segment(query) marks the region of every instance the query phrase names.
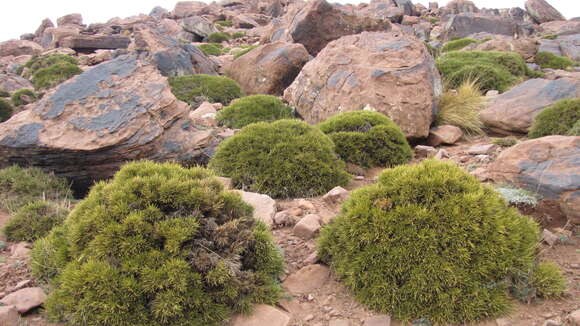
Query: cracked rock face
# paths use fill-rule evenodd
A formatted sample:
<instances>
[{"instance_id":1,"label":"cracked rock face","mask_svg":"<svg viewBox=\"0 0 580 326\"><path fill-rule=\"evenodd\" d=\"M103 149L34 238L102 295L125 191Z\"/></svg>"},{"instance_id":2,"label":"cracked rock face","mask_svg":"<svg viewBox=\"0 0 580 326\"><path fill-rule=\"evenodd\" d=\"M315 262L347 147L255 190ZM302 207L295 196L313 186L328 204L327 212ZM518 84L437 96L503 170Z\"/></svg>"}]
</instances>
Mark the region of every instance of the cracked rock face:
<instances>
[{"instance_id":1,"label":"cracked rock face","mask_svg":"<svg viewBox=\"0 0 580 326\"><path fill-rule=\"evenodd\" d=\"M329 44L315 59L307 63L293 83L285 90L284 97L308 123L318 123L342 112L367 109L380 112L388 116L397 123L408 138L422 138L428 136L431 123L437 110L437 99L442 92L441 79L432 59L423 43L414 37L397 32L364 32L357 35L346 36Z\"/></svg>"},{"instance_id":2,"label":"cracked rock face","mask_svg":"<svg viewBox=\"0 0 580 326\"><path fill-rule=\"evenodd\" d=\"M16 164L27 166L37 166L70 179L79 191L91 185L94 181L110 177L126 161L144 159L159 161L175 160L186 163L204 163L220 140L217 130L198 127L188 118L190 107L185 103L177 100L172 94L166 78L162 76L158 69L147 60L135 54L121 56L84 72L45 95L40 101L0 125L0 167Z\"/></svg>"}]
</instances>

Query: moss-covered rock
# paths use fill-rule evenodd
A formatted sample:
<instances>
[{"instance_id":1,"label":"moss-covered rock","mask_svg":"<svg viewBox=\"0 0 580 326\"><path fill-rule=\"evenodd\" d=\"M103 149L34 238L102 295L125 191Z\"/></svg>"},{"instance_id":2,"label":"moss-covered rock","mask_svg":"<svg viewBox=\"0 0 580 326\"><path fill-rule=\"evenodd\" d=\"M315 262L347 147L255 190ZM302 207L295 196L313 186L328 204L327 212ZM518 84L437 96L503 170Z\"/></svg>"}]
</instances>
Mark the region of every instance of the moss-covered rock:
<instances>
[{"instance_id":1,"label":"moss-covered rock","mask_svg":"<svg viewBox=\"0 0 580 326\"><path fill-rule=\"evenodd\" d=\"M286 105L277 97L269 95L252 95L240 99L219 111L216 117L219 123L228 127L237 129L242 128L252 123L261 122L271 122L276 120L292 118L292 109Z\"/></svg>"},{"instance_id":2,"label":"moss-covered rock","mask_svg":"<svg viewBox=\"0 0 580 326\"><path fill-rule=\"evenodd\" d=\"M448 42L442 47L442 51L444 52L448 52L460 50L471 44L476 43L478 43L478 41L474 39L468 38L464 38L460 39L454 40Z\"/></svg>"},{"instance_id":3,"label":"moss-covered rock","mask_svg":"<svg viewBox=\"0 0 580 326\"><path fill-rule=\"evenodd\" d=\"M242 56L258 47L259 46L252 45L254 46L248 46L240 50L236 51L234 55L234 59L236 59Z\"/></svg>"},{"instance_id":4,"label":"moss-covered rock","mask_svg":"<svg viewBox=\"0 0 580 326\"><path fill-rule=\"evenodd\" d=\"M212 103L221 103L227 106L234 99L241 97L243 94L239 84L233 80L226 77L214 76L202 74L196 74L194 75L188 75L173 77L169 78L169 83L172 89L173 94L180 100L196 106L200 104L204 101L208 101Z\"/></svg>"},{"instance_id":5,"label":"moss-covered rock","mask_svg":"<svg viewBox=\"0 0 580 326\"><path fill-rule=\"evenodd\" d=\"M220 325L234 312L248 312L254 303L275 303L281 294L278 278L283 269L281 253L276 247L266 226L252 217L252 208L237 194L226 190L210 171L202 168L185 168L169 163L136 162L125 165L111 181L96 184L85 199L77 205L61 227L54 229L47 237L36 242L32 254L32 264L35 275L49 279L53 288L45 305L51 317L66 321L72 325L100 326L121 325Z\"/></svg>"},{"instance_id":6,"label":"moss-covered rock","mask_svg":"<svg viewBox=\"0 0 580 326\"><path fill-rule=\"evenodd\" d=\"M539 52L535 57L535 62L543 68L560 69L567 69L576 65L576 63L567 57L559 56L549 52Z\"/></svg>"},{"instance_id":7,"label":"moss-covered rock","mask_svg":"<svg viewBox=\"0 0 580 326\"><path fill-rule=\"evenodd\" d=\"M336 151L341 158L346 162L351 163L365 167L380 166L385 166L390 167L408 162L413 156L412 151L404 135L396 124L386 116L378 112L364 111L352 111L340 114L330 118L319 125L320 130L326 134L332 139L336 146Z\"/></svg>"},{"instance_id":8,"label":"moss-covered rock","mask_svg":"<svg viewBox=\"0 0 580 326\"><path fill-rule=\"evenodd\" d=\"M566 99L557 102L550 107L544 109L536 116L528 134L529 138L537 138L550 135L568 135L569 133L580 120L580 99Z\"/></svg>"},{"instance_id":9,"label":"moss-covered rock","mask_svg":"<svg viewBox=\"0 0 580 326\"><path fill-rule=\"evenodd\" d=\"M20 208L4 227L3 231L9 241L18 242L23 241L32 242L45 236L55 227L61 224L68 214L68 210L54 203L40 200L32 202Z\"/></svg>"},{"instance_id":10,"label":"moss-covered rock","mask_svg":"<svg viewBox=\"0 0 580 326\"><path fill-rule=\"evenodd\" d=\"M16 106L26 105L27 104L32 103L37 100L38 97L37 94L33 91L29 89L22 89L13 93L11 97L12 103Z\"/></svg>"},{"instance_id":11,"label":"moss-covered rock","mask_svg":"<svg viewBox=\"0 0 580 326\"><path fill-rule=\"evenodd\" d=\"M233 136L221 143L210 162L210 166L224 176L232 178L234 186L253 192L264 193L276 198L305 197L320 195L339 185L346 185L351 178L344 169L344 164L335 152L333 142L318 129L300 121L294 120L280 120L270 123L261 122L249 125Z\"/></svg>"},{"instance_id":12,"label":"moss-covered rock","mask_svg":"<svg viewBox=\"0 0 580 326\"><path fill-rule=\"evenodd\" d=\"M210 34L209 34L207 38L207 41L211 43L221 43L229 40L231 36L229 33L223 32L214 32Z\"/></svg>"},{"instance_id":13,"label":"moss-covered rock","mask_svg":"<svg viewBox=\"0 0 580 326\"><path fill-rule=\"evenodd\" d=\"M498 316L510 310L510 301L507 295L508 280L520 270L527 270L535 263L539 229L537 224L527 217L520 215L516 209L507 207L505 202L495 190L486 186L454 164L435 160L427 160L417 165L398 167L386 170L380 175L378 183L355 191L343 206L341 214L321 230L318 249L319 257L329 264L344 284L352 290L359 301L372 309L389 314L398 319L406 321L426 317L434 324L460 324Z\"/></svg>"},{"instance_id":14,"label":"moss-covered rock","mask_svg":"<svg viewBox=\"0 0 580 326\"><path fill-rule=\"evenodd\" d=\"M13 111L12 106L9 101L8 101L4 99L0 98L0 123L5 121L9 119L12 115Z\"/></svg>"},{"instance_id":15,"label":"moss-covered rock","mask_svg":"<svg viewBox=\"0 0 580 326\"><path fill-rule=\"evenodd\" d=\"M453 51L440 56L437 61L437 67L447 82L449 88L456 88L462 83L467 80L476 80L484 92L493 89L502 92L515 84L519 79L527 77L538 77L537 73L530 70L523 59L516 53L493 51Z\"/></svg>"}]
</instances>

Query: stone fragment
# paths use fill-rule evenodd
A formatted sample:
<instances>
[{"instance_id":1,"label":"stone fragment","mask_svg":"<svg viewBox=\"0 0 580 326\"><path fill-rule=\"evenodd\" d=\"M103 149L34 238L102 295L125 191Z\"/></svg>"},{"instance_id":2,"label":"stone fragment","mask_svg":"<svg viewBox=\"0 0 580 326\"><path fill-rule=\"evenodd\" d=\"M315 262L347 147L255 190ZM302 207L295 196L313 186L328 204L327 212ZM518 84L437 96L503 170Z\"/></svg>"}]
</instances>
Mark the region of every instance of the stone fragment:
<instances>
[{"instance_id":1,"label":"stone fragment","mask_svg":"<svg viewBox=\"0 0 580 326\"><path fill-rule=\"evenodd\" d=\"M390 326L391 324L391 317L388 315L380 315L376 316L370 317L364 320L363 325L364 326Z\"/></svg>"},{"instance_id":2,"label":"stone fragment","mask_svg":"<svg viewBox=\"0 0 580 326\"><path fill-rule=\"evenodd\" d=\"M20 313L25 313L43 304L46 299L46 295L42 289L38 287L32 288L25 288L12 293L6 296L0 300L0 303L7 306L15 306L16 310Z\"/></svg>"},{"instance_id":3,"label":"stone fragment","mask_svg":"<svg viewBox=\"0 0 580 326\"><path fill-rule=\"evenodd\" d=\"M488 155L493 153L498 147L497 145L493 144L484 144L480 145L475 145L469 148L466 152L471 155Z\"/></svg>"},{"instance_id":4,"label":"stone fragment","mask_svg":"<svg viewBox=\"0 0 580 326\"><path fill-rule=\"evenodd\" d=\"M291 293L297 295L310 293L322 287L328 280L330 276L330 271L328 267L318 264L306 266L294 273L288 276L282 285Z\"/></svg>"},{"instance_id":5,"label":"stone fragment","mask_svg":"<svg viewBox=\"0 0 580 326\"><path fill-rule=\"evenodd\" d=\"M347 190L339 186L337 186L329 191L329 192L322 197L326 204L331 205L338 205L340 204L348 198L350 194Z\"/></svg>"},{"instance_id":6,"label":"stone fragment","mask_svg":"<svg viewBox=\"0 0 580 326\"><path fill-rule=\"evenodd\" d=\"M11 305L7 305L9 306L0 306L0 325L5 326L15 326L19 325L20 319L19 313L18 312L15 306Z\"/></svg>"},{"instance_id":7,"label":"stone fragment","mask_svg":"<svg viewBox=\"0 0 580 326\"><path fill-rule=\"evenodd\" d=\"M274 216L276 212L276 202L270 197L268 195L236 190L242 197L243 200L254 208L253 216L258 220L264 222L268 226L272 226Z\"/></svg>"},{"instance_id":8,"label":"stone fragment","mask_svg":"<svg viewBox=\"0 0 580 326\"><path fill-rule=\"evenodd\" d=\"M260 326L264 325L271 326L285 326L289 325L290 320L290 316L283 312L278 309L268 305L259 304L253 307L253 311L250 315L238 314L231 318L230 326Z\"/></svg>"},{"instance_id":9,"label":"stone fragment","mask_svg":"<svg viewBox=\"0 0 580 326\"><path fill-rule=\"evenodd\" d=\"M294 226L293 230L293 234L305 240L309 240L313 238L317 234L321 227L321 219L319 215L313 214L309 214L304 217Z\"/></svg>"},{"instance_id":10,"label":"stone fragment","mask_svg":"<svg viewBox=\"0 0 580 326\"><path fill-rule=\"evenodd\" d=\"M442 144L454 144L462 138L463 134L462 130L456 126L448 125L442 125L430 129L429 134L427 141L428 145L433 146L438 146Z\"/></svg>"}]
</instances>

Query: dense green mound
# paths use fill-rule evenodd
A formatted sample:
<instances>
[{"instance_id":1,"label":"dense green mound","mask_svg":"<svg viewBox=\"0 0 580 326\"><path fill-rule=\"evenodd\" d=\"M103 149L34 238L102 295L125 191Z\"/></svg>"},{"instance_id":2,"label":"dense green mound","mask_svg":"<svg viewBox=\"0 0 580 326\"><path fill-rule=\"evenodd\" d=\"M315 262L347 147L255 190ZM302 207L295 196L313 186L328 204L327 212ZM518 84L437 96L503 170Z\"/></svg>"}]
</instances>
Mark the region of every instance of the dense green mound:
<instances>
[{"instance_id":1,"label":"dense green mound","mask_svg":"<svg viewBox=\"0 0 580 326\"><path fill-rule=\"evenodd\" d=\"M2 90L0 90L0 98L9 98L11 96L9 92Z\"/></svg>"},{"instance_id":2,"label":"dense green mound","mask_svg":"<svg viewBox=\"0 0 580 326\"><path fill-rule=\"evenodd\" d=\"M223 47L221 44L217 43L204 43L196 46L206 55L218 56L222 54L222 51Z\"/></svg>"},{"instance_id":3,"label":"dense green mound","mask_svg":"<svg viewBox=\"0 0 580 326\"><path fill-rule=\"evenodd\" d=\"M49 236L36 242L32 254L33 274L51 281L53 288L45 305L50 316L67 321L71 325L99 326L160 325L220 325L234 312L248 312L254 303L275 303L281 293L277 277L283 270L281 254L276 247L266 226L252 217L252 208L236 193L224 190L223 185L205 168L183 168L176 164L166 163L138 162L125 165L111 181L96 184L85 199L72 211L62 227L54 229Z\"/></svg>"},{"instance_id":4,"label":"dense green mound","mask_svg":"<svg viewBox=\"0 0 580 326\"><path fill-rule=\"evenodd\" d=\"M213 32L215 33L211 33L207 38L207 41L211 43L221 43L229 40L230 38L230 34L223 32Z\"/></svg>"},{"instance_id":5,"label":"dense green mound","mask_svg":"<svg viewBox=\"0 0 580 326\"><path fill-rule=\"evenodd\" d=\"M37 98L37 94L35 94L32 90L28 89L22 89L13 93L11 97L12 102L15 106L19 106L28 104L34 102ZM29 97L27 98L31 100L31 102L30 102L23 97Z\"/></svg>"},{"instance_id":6,"label":"dense green mound","mask_svg":"<svg viewBox=\"0 0 580 326\"><path fill-rule=\"evenodd\" d=\"M435 160L427 160L418 165L397 167L383 171L378 183L355 191L343 206L341 214L323 229L319 241L318 256L329 264L362 303L375 310L389 314L400 320L427 318L434 323L464 323L497 316L509 310L511 304L507 295L508 280L520 271L527 271L535 264L539 230L537 224L530 219L519 214L516 209L507 207L505 202L495 190L486 186L454 164Z\"/></svg>"},{"instance_id":7,"label":"dense green mound","mask_svg":"<svg viewBox=\"0 0 580 326\"><path fill-rule=\"evenodd\" d=\"M23 241L32 242L47 235L53 228L61 224L69 213L67 209L56 204L42 200L32 202L20 208L14 216L12 216L4 228L3 231L9 241L18 242Z\"/></svg>"},{"instance_id":8,"label":"dense green mound","mask_svg":"<svg viewBox=\"0 0 580 326\"><path fill-rule=\"evenodd\" d=\"M61 83L78 74L82 73L82 71L78 66L78 60L75 58L67 55L57 54L51 54L47 55L34 57L23 66L25 69L23 75L26 77L31 77L33 84L36 89L45 88L51 88Z\"/></svg>"},{"instance_id":9,"label":"dense green mound","mask_svg":"<svg viewBox=\"0 0 580 326\"><path fill-rule=\"evenodd\" d=\"M282 119L289 119L293 117L291 108L284 104L281 100L274 96L268 95L252 95L240 99L219 111L216 117L219 123L230 128L242 128L249 124L257 122L270 122Z\"/></svg>"},{"instance_id":10,"label":"dense green mound","mask_svg":"<svg viewBox=\"0 0 580 326\"><path fill-rule=\"evenodd\" d=\"M48 174L37 168L24 168L17 166L0 169L0 209L7 210L11 212L15 212L21 207L33 201L42 200L58 201L67 200L72 197L72 193L66 180L56 177L52 174Z\"/></svg>"},{"instance_id":11,"label":"dense green mound","mask_svg":"<svg viewBox=\"0 0 580 326\"><path fill-rule=\"evenodd\" d=\"M474 39L468 38L464 38L460 39L454 40L448 42L442 47L442 51L445 52L457 51L462 49L469 45L474 43L478 43L478 41Z\"/></svg>"},{"instance_id":12,"label":"dense green mound","mask_svg":"<svg viewBox=\"0 0 580 326\"><path fill-rule=\"evenodd\" d=\"M332 139L336 146L336 151L341 158L346 162L351 163L365 167L380 166L386 166L388 167L408 162L412 158L413 153L404 135L396 124L389 118L381 113L368 111L352 111L339 114L319 124L320 130L326 134Z\"/></svg>"},{"instance_id":13,"label":"dense green mound","mask_svg":"<svg viewBox=\"0 0 580 326\"><path fill-rule=\"evenodd\" d=\"M535 62L543 68L560 69L567 69L576 65L576 63L567 57L559 56L549 52L539 52L535 57Z\"/></svg>"},{"instance_id":14,"label":"dense green mound","mask_svg":"<svg viewBox=\"0 0 580 326\"><path fill-rule=\"evenodd\" d=\"M570 136L580 136L580 120L578 120L568 132L567 135Z\"/></svg>"},{"instance_id":15,"label":"dense green mound","mask_svg":"<svg viewBox=\"0 0 580 326\"><path fill-rule=\"evenodd\" d=\"M529 138L537 138L550 135L568 135L572 129L573 134L574 133L573 128L580 120L580 99L567 99L559 101L550 107L544 109L536 116L528 134Z\"/></svg>"},{"instance_id":16,"label":"dense green mound","mask_svg":"<svg viewBox=\"0 0 580 326\"><path fill-rule=\"evenodd\" d=\"M318 129L300 121L292 120L280 120L272 123L261 122L249 125L233 136L221 143L211 161L210 166L221 174L232 179L235 186L253 192L264 193L276 198L305 197L320 195L339 185L346 185L351 177L345 172L343 163L334 151L334 145L331 140Z\"/></svg>"},{"instance_id":17,"label":"dense green mound","mask_svg":"<svg viewBox=\"0 0 580 326\"><path fill-rule=\"evenodd\" d=\"M442 75L446 80L449 88L454 88L459 87L465 80L476 80L482 91L495 90L502 92L506 90L522 78L529 77L537 77L538 74L530 70L523 59L516 53L493 51L453 51L440 56L437 61L437 67Z\"/></svg>"},{"instance_id":18,"label":"dense green mound","mask_svg":"<svg viewBox=\"0 0 580 326\"><path fill-rule=\"evenodd\" d=\"M228 106L232 100L243 96L242 91L238 83L233 80L226 77L214 76L202 74L196 74L194 75L189 75L173 77L169 78L169 83L172 89L173 94L180 100L186 102L195 106L201 104L204 100L213 103L218 102Z\"/></svg>"},{"instance_id":19,"label":"dense green mound","mask_svg":"<svg viewBox=\"0 0 580 326\"><path fill-rule=\"evenodd\" d=\"M5 121L9 119L12 115L13 111L12 106L9 101L8 101L4 99L0 98L0 123Z\"/></svg>"}]
</instances>

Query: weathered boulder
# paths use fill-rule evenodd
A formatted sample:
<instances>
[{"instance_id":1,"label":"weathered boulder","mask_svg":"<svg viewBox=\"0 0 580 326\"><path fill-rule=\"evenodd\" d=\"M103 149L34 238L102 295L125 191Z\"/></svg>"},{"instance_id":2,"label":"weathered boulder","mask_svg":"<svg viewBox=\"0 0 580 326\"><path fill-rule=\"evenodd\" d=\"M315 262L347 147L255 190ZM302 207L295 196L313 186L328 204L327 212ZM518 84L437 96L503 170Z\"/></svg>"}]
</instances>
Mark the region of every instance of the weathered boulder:
<instances>
[{"instance_id":1,"label":"weathered boulder","mask_svg":"<svg viewBox=\"0 0 580 326\"><path fill-rule=\"evenodd\" d=\"M231 321L228 326L256 326L260 325L277 326L288 326L290 322L290 316L286 313L276 308L266 305L261 304L254 306L251 314L238 314L232 317Z\"/></svg>"},{"instance_id":2,"label":"weathered boulder","mask_svg":"<svg viewBox=\"0 0 580 326\"><path fill-rule=\"evenodd\" d=\"M18 325L20 321L20 317L18 312L15 306L11 305L9 306L0 306L0 325L4 325L8 326L13 325Z\"/></svg>"},{"instance_id":3,"label":"weathered boulder","mask_svg":"<svg viewBox=\"0 0 580 326\"><path fill-rule=\"evenodd\" d=\"M411 0L392 0L396 5L398 7L403 10L404 14L405 15L409 16L417 14L415 12L413 2L412 4Z\"/></svg>"},{"instance_id":4,"label":"weathered boulder","mask_svg":"<svg viewBox=\"0 0 580 326\"><path fill-rule=\"evenodd\" d=\"M176 3L171 15L175 18L183 18L195 15L199 11L204 8L207 4L197 1L180 1Z\"/></svg>"},{"instance_id":5,"label":"weathered boulder","mask_svg":"<svg viewBox=\"0 0 580 326\"><path fill-rule=\"evenodd\" d=\"M80 28L74 26L68 25L64 27L46 28L42 35L39 39L40 44L45 48L55 48L60 47L60 42L64 39L68 37L74 36L78 36L80 33Z\"/></svg>"},{"instance_id":6,"label":"weathered boulder","mask_svg":"<svg viewBox=\"0 0 580 326\"><path fill-rule=\"evenodd\" d=\"M536 115L547 107L562 99L580 97L580 80L565 78L561 78L556 80L538 79L530 79L518 85L506 92L494 98L487 105L485 109L480 112L480 118L486 126L496 132L504 134L519 133L527 133Z\"/></svg>"},{"instance_id":7,"label":"weathered boulder","mask_svg":"<svg viewBox=\"0 0 580 326\"><path fill-rule=\"evenodd\" d=\"M169 17L169 11L166 9L160 6L157 6L153 8L149 14L151 16L158 19L164 19L168 17Z\"/></svg>"},{"instance_id":8,"label":"weathered boulder","mask_svg":"<svg viewBox=\"0 0 580 326\"><path fill-rule=\"evenodd\" d=\"M347 35L357 34L364 31L387 31L391 29L390 23L386 20L369 18L344 11L340 7L330 4L324 0L316 0L307 3L297 14L289 19L290 24L284 32L285 36L276 36L271 40L284 40L303 44L310 54L314 56L320 52L328 43L341 37Z\"/></svg>"},{"instance_id":9,"label":"weathered boulder","mask_svg":"<svg viewBox=\"0 0 580 326\"><path fill-rule=\"evenodd\" d=\"M315 237L321 227L322 218L318 215L314 214L310 214L305 216L301 219L296 224L293 229L293 234L296 236L301 238L305 240L309 240Z\"/></svg>"},{"instance_id":10,"label":"weathered boulder","mask_svg":"<svg viewBox=\"0 0 580 326\"><path fill-rule=\"evenodd\" d=\"M0 42L0 57L9 56L34 55L40 54L43 50L42 46L35 42L26 40L8 40L10 41Z\"/></svg>"},{"instance_id":11,"label":"weathered boulder","mask_svg":"<svg viewBox=\"0 0 580 326\"><path fill-rule=\"evenodd\" d=\"M317 123L342 112L367 109L377 111L387 115L397 123L408 138L422 138L428 136L430 126L437 107L437 99L442 92L441 80L432 57L423 43L412 36L402 33L363 32L357 35L346 36L329 44L316 58L306 64L291 86L284 92L284 97L308 123Z\"/></svg>"},{"instance_id":12,"label":"weathered boulder","mask_svg":"<svg viewBox=\"0 0 580 326\"><path fill-rule=\"evenodd\" d=\"M471 1L467 0L455 0L448 2L445 6L440 9L443 14L453 15L467 13L477 13L480 11L475 4Z\"/></svg>"},{"instance_id":13,"label":"weathered boulder","mask_svg":"<svg viewBox=\"0 0 580 326\"><path fill-rule=\"evenodd\" d=\"M12 93L21 89L32 89L34 88L30 81L21 77L17 75L11 74L0 74L0 91L6 91Z\"/></svg>"},{"instance_id":14,"label":"weathered boulder","mask_svg":"<svg viewBox=\"0 0 580 326\"><path fill-rule=\"evenodd\" d=\"M67 25L82 25L83 21L82 15L78 13L72 13L74 14L69 14L58 18L57 21L57 26L59 27Z\"/></svg>"},{"instance_id":15,"label":"weathered boulder","mask_svg":"<svg viewBox=\"0 0 580 326\"><path fill-rule=\"evenodd\" d=\"M330 272L329 267L317 264L306 266L294 273L288 276L283 283L283 285L290 293L295 295L302 294L307 294L316 290L323 286L328 280L330 276Z\"/></svg>"},{"instance_id":16,"label":"weathered boulder","mask_svg":"<svg viewBox=\"0 0 580 326\"><path fill-rule=\"evenodd\" d=\"M38 37L42 36L42 35L47 28L50 28L55 27L51 20L49 18L45 18L41 23L39 27L37 28L35 32L35 36Z\"/></svg>"},{"instance_id":17,"label":"weathered boulder","mask_svg":"<svg viewBox=\"0 0 580 326\"><path fill-rule=\"evenodd\" d=\"M539 47L538 52L549 52L559 56L565 56L573 60L580 61L580 32L576 34L571 34L559 35L556 39L552 40L548 39L541 39Z\"/></svg>"},{"instance_id":18,"label":"weathered boulder","mask_svg":"<svg viewBox=\"0 0 580 326\"><path fill-rule=\"evenodd\" d=\"M27 166L38 166L70 179L77 190L84 190L95 181L111 177L121 165L130 160L147 159L158 161L174 160L190 164L201 164L206 162L221 139L218 130L205 128L196 128L188 118L189 106L175 98L171 91L166 78L147 60L134 54L122 56L94 67L71 79L45 95L29 109L19 113L0 125L0 167L16 164Z\"/></svg>"},{"instance_id":19,"label":"weathered boulder","mask_svg":"<svg viewBox=\"0 0 580 326\"><path fill-rule=\"evenodd\" d=\"M233 61L226 69L227 76L238 82L246 94L263 94L282 95L284 91L294 80L301 70L304 65L309 61L311 57L302 44L298 44L282 42L277 42L263 45L241 56Z\"/></svg>"},{"instance_id":20,"label":"weathered boulder","mask_svg":"<svg viewBox=\"0 0 580 326\"><path fill-rule=\"evenodd\" d=\"M218 31L213 24L208 20L202 17L198 16L190 16L182 20L180 24L182 28L186 31L194 34L197 36L197 40L200 41L204 38L210 35L210 34Z\"/></svg>"},{"instance_id":21,"label":"weathered boulder","mask_svg":"<svg viewBox=\"0 0 580 326\"><path fill-rule=\"evenodd\" d=\"M488 169L493 179L498 182L510 182L530 191L540 194L544 198L558 200L563 211L573 223L580 224L580 137L564 136L549 136L522 142L502 152L494 163Z\"/></svg>"},{"instance_id":22,"label":"weathered boulder","mask_svg":"<svg viewBox=\"0 0 580 326\"><path fill-rule=\"evenodd\" d=\"M445 39L464 38L479 33L485 33L497 35L515 36L521 34L521 30L518 28L518 24L513 20L500 17L487 16L470 14L459 14L453 16L447 23L444 28L443 37Z\"/></svg>"},{"instance_id":23,"label":"weathered boulder","mask_svg":"<svg viewBox=\"0 0 580 326\"><path fill-rule=\"evenodd\" d=\"M544 23L552 21L562 21L567 19L563 16L560 12L550 5L547 1L543 0L527 0L525 3L525 8L529 15L538 23Z\"/></svg>"},{"instance_id":24,"label":"weathered boulder","mask_svg":"<svg viewBox=\"0 0 580 326\"><path fill-rule=\"evenodd\" d=\"M236 190L241 196L243 200L254 208L253 218L261 221L270 227L273 223L273 219L276 212L276 202L268 195L249 192L244 191L240 190Z\"/></svg>"},{"instance_id":25,"label":"weathered boulder","mask_svg":"<svg viewBox=\"0 0 580 326\"><path fill-rule=\"evenodd\" d=\"M16 310L21 313L25 313L32 309L37 307L43 304L46 299L46 295L42 289L38 287L28 288L21 289L6 296L0 300L0 304L8 306L15 306Z\"/></svg>"},{"instance_id":26,"label":"weathered boulder","mask_svg":"<svg viewBox=\"0 0 580 326\"><path fill-rule=\"evenodd\" d=\"M456 126L450 125L442 125L430 129L429 136L427 140L429 146L438 146L442 144L454 144L462 138L463 134L462 130Z\"/></svg>"},{"instance_id":27,"label":"weathered boulder","mask_svg":"<svg viewBox=\"0 0 580 326\"><path fill-rule=\"evenodd\" d=\"M481 43L474 43L469 45L462 49L462 51L491 51L514 52L519 54L526 59L534 57L538 51L538 45L534 39L528 38L515 38L504 36L496 36L495 38Z\"/></svg>"},{"instance_id":28,"label":"weathered boulder","mask_svg":"<svg viewBox=\"0 0 580 326\"><path fill-rule=\"evenodd\" d=\"M76 51L93 51L99 49L123 49L127 48L131 41L129 37L117 35L79 35L77 36L71 36L64 38L60 42L60 46L62 47L74 49Z\"/></svg>"},{"instance_id":29,"label":"weathered boulder","mask_svg":"<svg viewBox=\"0 0 580 326\"><path fill-rule=\"evenodd\" d=\"M540 29L543 34L563 35L580 34L580 21L553 21L551 22L544 23L540 25Z\"/></svg>"}]
</instances>

